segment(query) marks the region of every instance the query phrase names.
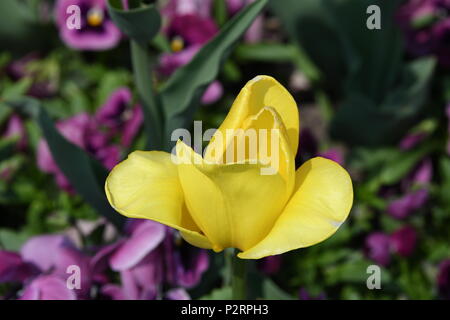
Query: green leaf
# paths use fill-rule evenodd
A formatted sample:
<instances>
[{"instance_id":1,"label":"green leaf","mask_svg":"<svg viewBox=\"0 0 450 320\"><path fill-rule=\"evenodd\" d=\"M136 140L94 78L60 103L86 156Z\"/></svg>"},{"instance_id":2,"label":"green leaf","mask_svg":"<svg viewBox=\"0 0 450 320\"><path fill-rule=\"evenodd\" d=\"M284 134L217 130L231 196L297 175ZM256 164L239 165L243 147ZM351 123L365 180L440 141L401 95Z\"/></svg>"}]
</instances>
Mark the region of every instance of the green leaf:
<instances>
[{"instance_id":1,"label":"green leaf","mask_svg":"<svg viewBox=\"0 0 450 320\"><path fill-rule=\"evenodd\" d=\"M343 140L354 145L368 145L370 146L395 143L419 120L424 110L423 107L428 95L429 84L432 77L435 65L435 60L431 58L422 58L414 61L405 66L403 71L403 75L399 82L398 86L390 89L390 93L387 93L383 101L379 103L367 96L360 93L349 94L345 100L340 106L331 124L331 135L336 139Z\"/></svg>"},{"instance_id":2,"label":"green leaf","mask_svg":"<svg viewBox=\"0 0 450 320\"><path fill-rule=\"evenodd\" d=\"M178 69L169 80L160 93L160 97L166 117L167 124L166 129L166 138L170 138L171 133L174 129L186 127L192 120L193 115L199 106L200 99L202 94L206 88L216 77L222 64L231 51L234 45L267 3L267 0L257 0L248 6L224 25L219 34L206 44L188 64Z\"/></svg>"},{"instance_id":3,"label":"green leaf","mask_svg":"<svg viewBox=\"0 0 450 320\"><path fill-rule=\"evenodd\" d=\"M213 3L213 10L214 18L216 22L219 26L222 26L226 21L228 17L228 13L226 1L224 0L214 0Z\"/></svg>"},{"instance_id":4,"label":"green leaf","mask_svg":"<svg viewBox=\"0 0 450 320\"><path fill-rule=\"evenodd\" d=\"M225 287L213 290L211 293L200 298L200 300L231 300L232 295L232 291L231 287L227 286L228 287Z\"/></svg>"},{"instance_id":5,"label":"green leaf","mask_svg":"<svg viewBox=\"0 0 450 320\"><path fill-rule=\"evenodd\" d=\"M258 43L256 44L240 44L236 49L234 55L236 58L242 61L272 62L288 62L293 61L297 50L295 46L287 44L269 43Z\"/></svg>"},{"instance_id":6,"label":"green leaf","mask_svg":"<svg viewBox=\"0 0 450 320\"><path fill-rule=\"evenodd\" d=\"M61 170L68 179L74 188L84 199L88 203L112 223L120 229L125 219L113 210L106 198L103 186L107 176L107 172L105 168L81 149L68 141L58 132L49 116L41 105L39 101L31 98L25 98L6 103L19 111L24 113L33 118L39 126L43 135L47 142L53 158Z\"/></svg>"},{"instance_id":7,"label":"green leaf","mask_svg":"<svg viewBox=\"0 0 450 320\"><path fill-rule=\"evenodd\" d=\"M123 9L121 0L108 0L107 3L108 11L112 19L119 29L130 38L139 42L147 42L152 40L158 33L161 25L161 18L157 8L153 5L143 5L139 0L132 0L128 1L129 5L129 10L125 10Z\"/></svg>"},{"instance_id":8,"label":"green leaf","mask_svg":"<svg viewBox=\"0 0 450 320\"><path fill-rule=\"evenodd\" d=\"M321 0L270 0L270 8L278 17L282 24L291 41L297 45L303 61L307 61L306 66L313 66L319 70L326 76L328 87L332 87L341 86L343 77L348 73L346 66L343 45L333 18L333 13L330 11L329 4ZM316 71L316 76L310 80L316 81L325 78ZM305 72L302 67L301 71Z\"/></svg>"},{"instance_id":9,"label":"green leaf","mask_svg":"<svg viewBox=\"0 0 450 320\"><path fill-rule=\"evenodd\" d=\"M263 292L263 297L264 299L273 300L295 300L292 296L285 292L274 283L271 279L267 278L265 278L263 282L262 290Z\"/></svg>"}]
</instances>

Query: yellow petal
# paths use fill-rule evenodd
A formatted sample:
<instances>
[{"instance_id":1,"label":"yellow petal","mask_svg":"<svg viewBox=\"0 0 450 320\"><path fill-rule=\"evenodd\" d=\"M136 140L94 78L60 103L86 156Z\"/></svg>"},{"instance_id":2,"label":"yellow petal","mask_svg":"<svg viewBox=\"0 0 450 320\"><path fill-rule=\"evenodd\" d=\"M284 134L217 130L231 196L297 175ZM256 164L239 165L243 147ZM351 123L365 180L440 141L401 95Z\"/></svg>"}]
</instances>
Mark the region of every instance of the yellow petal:
<instances>
[{"instance_id":1,"label":"yellow petal","mask_svg":"<svg viewBox=\"0 0 450 320\"><path fill-rule=\"evenodd\" d=\"M226 135L226 130L242 128L245 120L250 117L256 115L265 107L270 107L276 110L280 117L281 121L286 129L290 148L295 156L298 147L299 131L299 115L297 105L294 99L286 89L272 77L262 75L256 77L248 82L241 91L234 102L232 107L226 118L218 130L224 138ZM226 146L226 142L220 141L216 141L216 135L212 138L211 143L218 143L222 146ZM209 155L207 152L204 158L208 159Z\"/></svg>"},{"instance_id":2,"label":"yellow petal","mask_svg":"<svg viewBox=\"0 0 450 320\"><path fill-rule=\"evenodd\" d=\"M305 162L296 172L296 184L293 195L283 212L268 235L260 242L250 249L239 254L240 259L257 259L267 256L283 253L288 251L313 245L326 239L332 235L347 218L353 202L353 191L351 179L346 171L339 164L327 159L318 157Z\"/></svg>"},{"instance_id":3,"label":"yellow petal","mask_svg":"<svg viewBox=\"0 0 450 320\"><path fill-rule=\"evenodd\" d=\"M178 168L179 175L188 208L194 220L211 242L216 252L228 247L233 247L245 250L253 246L267 235L286 203L286 182L280 174L268 175L261 175L262 164L245 163L219 164L212 164L205 161L189 147L179 140L177 144L177 156L180 161Z\"/></svg>"},{"instance_id":4,"label":"yellow petal","mask_svg":"<svg viewBox=\"0 0 450 320\"><path fill-rule=\"evenodd\" d=\"M172 162L170 153L156 151L135 151L129 155L127 159L118 164L110 173L105 184L106 195L112 207L123 215L132 218L150 219L179 230L186 234L190 239L204 247L211 247L209 241L201 232L184 206L184 197L179 180L176 165Z\"/></svg>"}]
</instances>

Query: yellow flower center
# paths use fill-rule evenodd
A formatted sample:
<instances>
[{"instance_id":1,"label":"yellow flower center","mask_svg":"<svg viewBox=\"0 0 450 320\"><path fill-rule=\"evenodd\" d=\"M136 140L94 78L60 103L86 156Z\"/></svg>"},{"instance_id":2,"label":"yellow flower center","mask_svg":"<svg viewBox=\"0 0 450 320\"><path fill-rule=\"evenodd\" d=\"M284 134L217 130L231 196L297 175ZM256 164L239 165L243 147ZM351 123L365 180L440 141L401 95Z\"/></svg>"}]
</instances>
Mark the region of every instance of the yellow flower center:
<instances>
[{"instance_id":1,"label":"yellow flower center","mask_svg":"<svg viewBox=\"0 0 450 320\"><path fill-rule=\"evenodd\" d=\"M177 36L173 38L170 45L173 52L178 52L182 50L183 50L184 46L184 40L179 36Z\"/></svg>"},{"instance_id":2,"label":"yellow flower center","mask_svg":"<svg viewBox=\"0 0 450 320\"><path fill-rule=\"evenodd\" d=\"M93 8L89 10L87 14L87 21L88 25L93 27L97 27L101 25L104 19L104 15L102 10L98 8Z\"/></svg>"}]
</instances>

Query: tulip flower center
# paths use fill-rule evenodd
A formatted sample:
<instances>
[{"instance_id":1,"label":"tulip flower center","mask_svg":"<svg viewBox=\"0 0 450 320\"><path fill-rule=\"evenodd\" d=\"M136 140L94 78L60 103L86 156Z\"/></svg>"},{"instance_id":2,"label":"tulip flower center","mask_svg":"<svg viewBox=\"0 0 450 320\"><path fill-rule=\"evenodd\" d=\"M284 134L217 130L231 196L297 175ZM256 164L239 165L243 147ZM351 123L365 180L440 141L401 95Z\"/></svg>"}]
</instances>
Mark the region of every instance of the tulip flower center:
<instances>
[{"instance_id":1,"label":"tulip flower center","mask_svg":"<svg viewBox=\"0 0 450 320\"><path fill-rule=\"evenodd\" d=\"M178 52L184 49L185 44L183 38L179 36L175 36L172 40L170 45L173 52Z\"/></svg>"},{"instance_id":2,"label":"tulip flower center","mask_svg":"<svg viewBox=\"0 0 450 320\"><path fill-rule=\"evenodd\" d=\"M92 8L88 11L87 16L87 21L88 25L93 27L97 27L101 25L104 19L104 15L103 10L102 10L99 8Z\"/></svg>"}]
</instances>

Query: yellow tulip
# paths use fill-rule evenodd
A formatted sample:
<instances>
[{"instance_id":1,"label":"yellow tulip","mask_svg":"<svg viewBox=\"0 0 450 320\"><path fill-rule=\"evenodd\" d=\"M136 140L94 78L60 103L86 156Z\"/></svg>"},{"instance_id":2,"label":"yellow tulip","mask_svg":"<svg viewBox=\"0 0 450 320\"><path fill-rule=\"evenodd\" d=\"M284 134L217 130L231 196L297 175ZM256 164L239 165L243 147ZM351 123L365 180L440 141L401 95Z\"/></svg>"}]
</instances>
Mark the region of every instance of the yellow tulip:
<instances>
[{"instance_id":1,"label":"yellow tulip","mask_svg":"<svg viewBox=\"0 0 450 320\"><path fill-rule=\"evenodd\" d=\"M338 164L325 158L317 157L305 162L296 172L294 159L299 141L299 117L296 102L286 89L270 76L258 76L247 83L238 96L225 120L212 138L203 157L179 140L176 146L176 155L158 151L135 151L113 169L106 180L105 189L110 204L120 213L128 217L154 220L179 230L186 241L197 247L212 249L217 252L229 247L240 249L239 257L245 259L257 259L313 245L330 237L347 218L353 202L352 182L347 172ZM267 146L272 153L263 153L260 147L253 156L247 146L243 153L226 157L227 152L237 145L230 142L245 139L241 132L231 139L225 132L237 132L240 130L270 131ZM276 168L275 174L262 174L263 169L271 166ZM273 161L274 153L278 156L276 167Z\"/></svg>"}]
</instances>

